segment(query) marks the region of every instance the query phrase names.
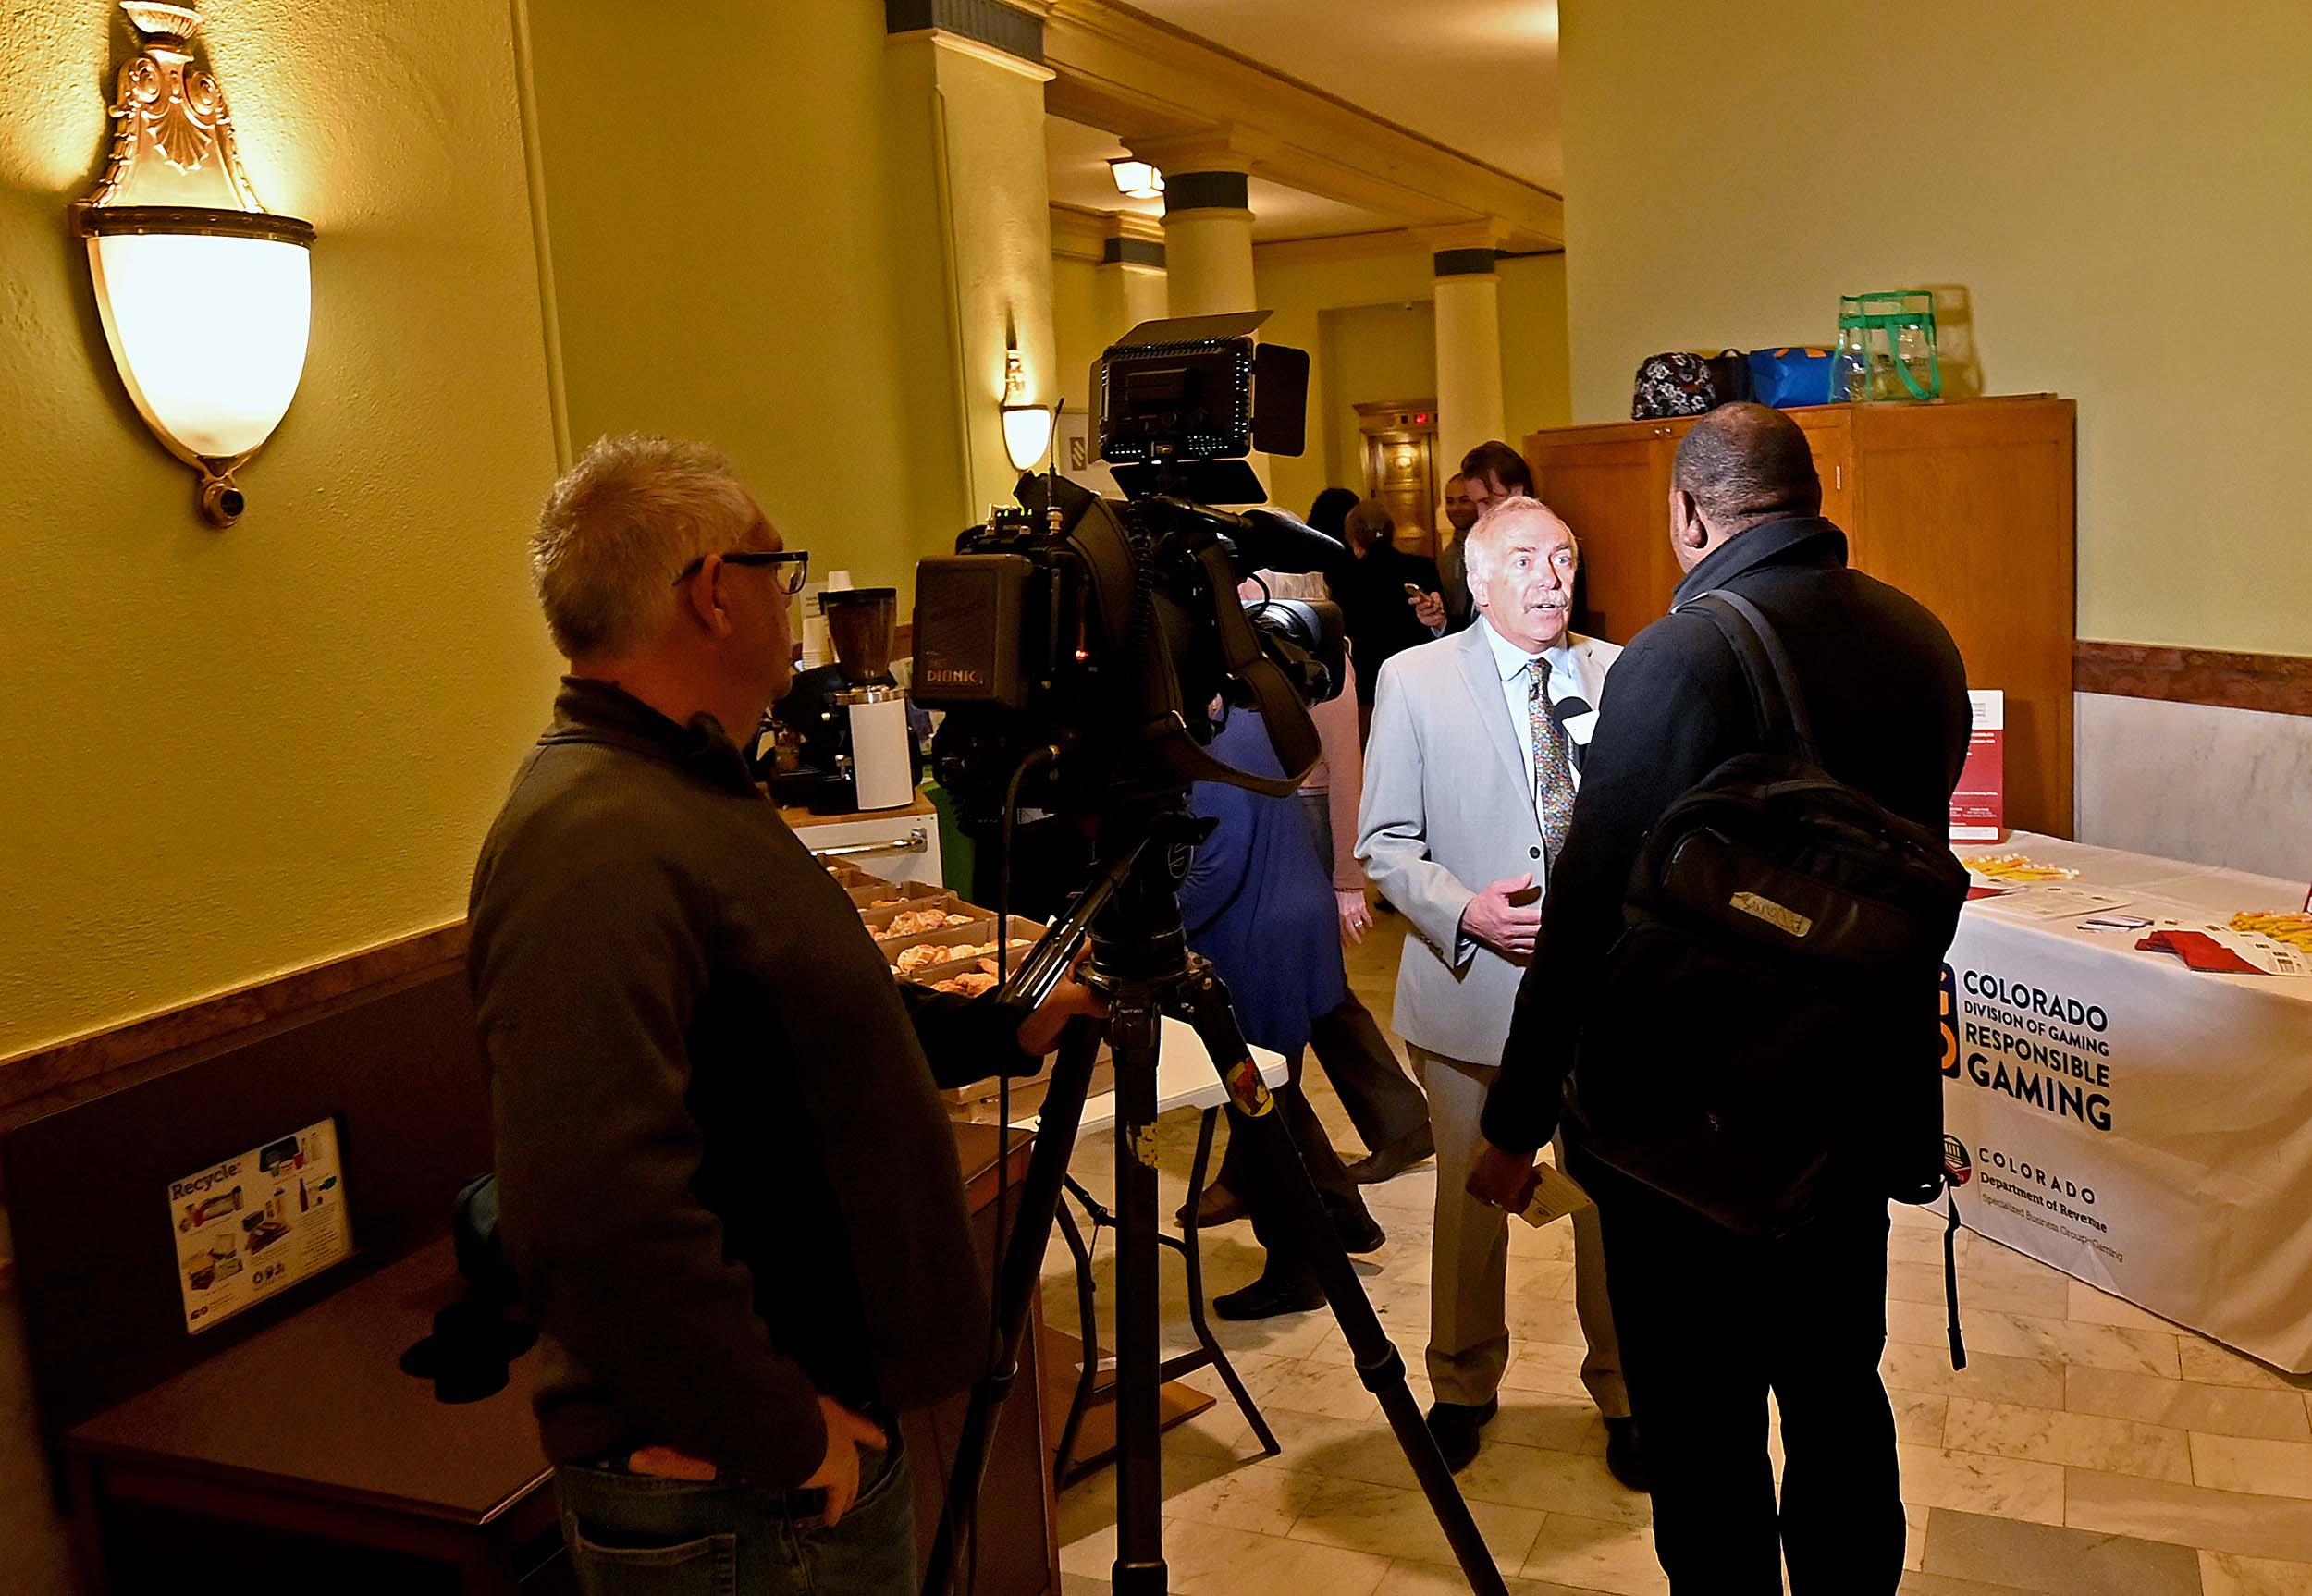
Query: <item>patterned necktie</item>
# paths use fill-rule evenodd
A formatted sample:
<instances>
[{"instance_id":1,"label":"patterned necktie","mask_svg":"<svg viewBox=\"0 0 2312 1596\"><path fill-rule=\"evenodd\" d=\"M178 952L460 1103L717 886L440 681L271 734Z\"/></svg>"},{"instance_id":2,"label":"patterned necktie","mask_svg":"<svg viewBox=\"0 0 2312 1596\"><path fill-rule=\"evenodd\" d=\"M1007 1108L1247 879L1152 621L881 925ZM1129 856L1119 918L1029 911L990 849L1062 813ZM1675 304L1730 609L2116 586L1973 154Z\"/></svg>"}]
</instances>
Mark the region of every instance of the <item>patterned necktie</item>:
<instances>
[{"instance_id":1,"label":"patterned necktie","mask_svg":"<svg viewBox=\"0 0 2312 1596\"><path fill-rule=\"evenodd\" d=\"M1552 668L1546 657L1529 660L1529 724L1539 815L1548 860L1554 864L1565 841L1575 799L1568 738L1565 729L1550 712L1547 686Z\"/></svg>"}]
</instances>

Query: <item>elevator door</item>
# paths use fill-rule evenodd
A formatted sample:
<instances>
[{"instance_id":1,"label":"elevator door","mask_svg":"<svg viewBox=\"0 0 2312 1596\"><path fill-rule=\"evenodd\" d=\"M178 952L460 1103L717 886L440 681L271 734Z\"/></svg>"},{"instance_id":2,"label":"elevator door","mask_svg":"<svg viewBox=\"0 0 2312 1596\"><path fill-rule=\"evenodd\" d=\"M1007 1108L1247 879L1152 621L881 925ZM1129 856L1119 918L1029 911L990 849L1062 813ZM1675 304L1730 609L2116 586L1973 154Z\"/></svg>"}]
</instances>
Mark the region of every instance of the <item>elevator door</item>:
<instances>
[{"instance_id":1,"label":"elevator door","mask_svg":"<svg viewBox=\"0 0 2312 1596\"><path fill-rule=\"evenodd\" d=\"M1436 430L1434 400L1362 402L1356 405L1363 456L1365 497L1377 499L1389 509L1396 529L1393 544L1398 550L1433 558L1436 555L1435 515L1441 497L1435 462Z\"/></svg>"}]
</instances>

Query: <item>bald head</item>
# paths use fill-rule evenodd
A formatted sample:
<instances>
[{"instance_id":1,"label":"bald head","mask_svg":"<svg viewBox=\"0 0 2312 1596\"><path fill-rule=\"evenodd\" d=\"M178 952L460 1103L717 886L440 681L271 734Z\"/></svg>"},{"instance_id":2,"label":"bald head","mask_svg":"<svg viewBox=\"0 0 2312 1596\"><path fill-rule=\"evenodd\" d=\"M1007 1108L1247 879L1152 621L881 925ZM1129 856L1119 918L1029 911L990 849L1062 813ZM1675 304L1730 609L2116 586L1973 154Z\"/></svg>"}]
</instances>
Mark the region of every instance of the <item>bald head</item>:
<instances>
[{"instance_id":1,"label":"bald head","mask_svg":"<svg viewBox=\"0 0 2312 1596\"><path fill-rule=\"evenodd\" d=\"M1729 535L1768 520L1819 514L1821 500L1820 483L1803 431L1782 411L1746 401L1720 406L1696 420L1677 450L1672 470L1672 493L1690 496L1695 509L1713 530Z\"/></svg>"}]
</instances>

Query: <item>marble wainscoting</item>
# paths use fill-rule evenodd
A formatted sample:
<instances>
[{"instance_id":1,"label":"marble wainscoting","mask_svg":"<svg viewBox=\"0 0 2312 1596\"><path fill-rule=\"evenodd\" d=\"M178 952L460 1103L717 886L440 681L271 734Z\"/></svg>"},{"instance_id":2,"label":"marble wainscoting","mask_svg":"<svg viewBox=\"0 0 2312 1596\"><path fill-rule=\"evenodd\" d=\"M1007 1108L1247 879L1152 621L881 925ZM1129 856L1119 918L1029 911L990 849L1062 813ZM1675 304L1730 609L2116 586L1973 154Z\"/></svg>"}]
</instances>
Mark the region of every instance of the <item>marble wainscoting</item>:
<instances>
[{"instance_id":1,"label":"marble wainscoting","mask_svg":"<svg viewBox=\"0 0 2312 1596\"><path fill-rule=\"evenodd\" d=\"M2312 879L2312 717L2089 693L2075 694L2077 837L2082 841L2143 853L2241 869L2299 881Z\"/></svg>"}]
</instances>

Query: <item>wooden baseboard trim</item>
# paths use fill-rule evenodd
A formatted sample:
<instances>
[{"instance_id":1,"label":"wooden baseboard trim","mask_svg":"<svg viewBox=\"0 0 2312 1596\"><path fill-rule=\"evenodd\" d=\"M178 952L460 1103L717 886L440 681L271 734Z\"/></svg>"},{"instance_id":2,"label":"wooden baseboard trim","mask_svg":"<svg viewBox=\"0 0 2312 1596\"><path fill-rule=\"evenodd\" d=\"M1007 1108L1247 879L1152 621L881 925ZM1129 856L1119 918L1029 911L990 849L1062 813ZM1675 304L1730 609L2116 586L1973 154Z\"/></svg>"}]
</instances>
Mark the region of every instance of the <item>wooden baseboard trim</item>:
<instances>
[{"instance_id":1,"label":"wooden baseboard trim","mask_svg":"<svg viewBox=\"0 0 2312 1596\"><path fill-rule=\"evenodd\" d=\"M469 928L462 919L420 933L203 999L167 1011L0 1059L0 1111L11 1119L26 1117L18 1107L38 1098L68 1099L93 1095L147 1074L141 1066L283 1022L374 987L456 968L464 959Z\"/></svg>"},{"instance_id":2,"label":"wooden baseboard trim","mask_svg":"<svg viewBox=\"0 0 2312 1596\"><path fill-rule=\"evenodd\" d=\"M2312 657L2081 640L2074 646L2074 687L2075 691L2297 715L2312 715Z\"/></svg>"}]
</instances>

